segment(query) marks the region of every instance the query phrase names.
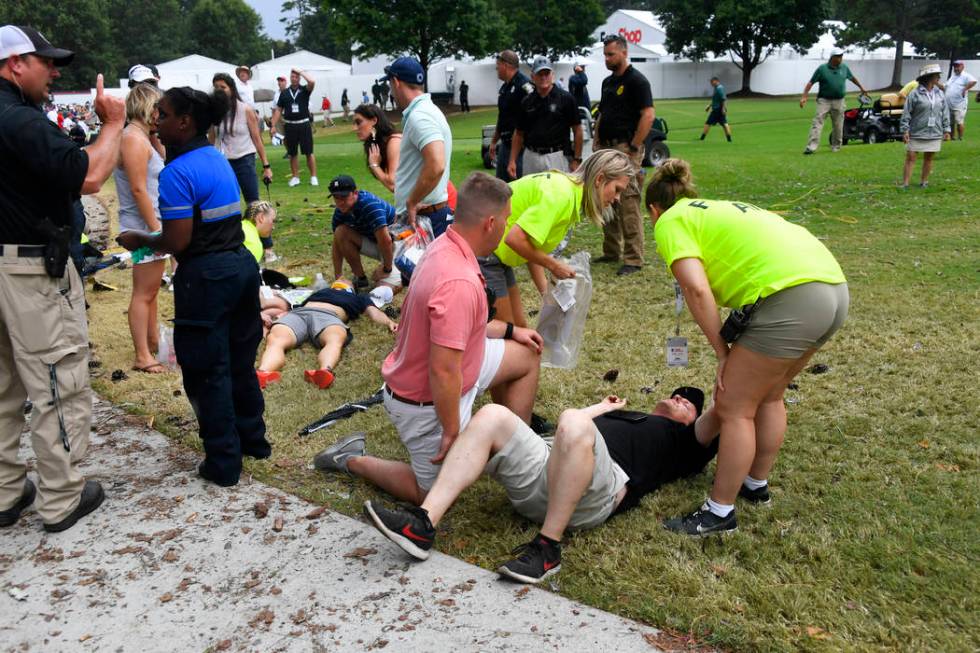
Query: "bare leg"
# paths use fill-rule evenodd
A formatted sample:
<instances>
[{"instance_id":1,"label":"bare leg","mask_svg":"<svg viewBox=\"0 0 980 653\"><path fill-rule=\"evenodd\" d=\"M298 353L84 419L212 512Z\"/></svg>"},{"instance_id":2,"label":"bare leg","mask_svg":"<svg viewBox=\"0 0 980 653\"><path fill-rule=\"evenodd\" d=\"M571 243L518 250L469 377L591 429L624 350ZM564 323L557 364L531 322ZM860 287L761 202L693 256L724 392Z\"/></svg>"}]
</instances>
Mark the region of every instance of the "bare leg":
<instances>
[{"instance_id":1,"label":"bare leg","mask_svg":"<svg viewBox=\"0 0 980 653\"><path fill-rule=\"evenodd\" d=\"M706 123L703 127L702 135L701 136L701 140L705 140L704 139L709 132L711 125L707 124Z\"/></svg>"},{"instance_id":2,"label":"bare leg","mask_svg":"<svg viewBox=\"0 0 980 653\"><path fill-rule=\"evenodd\" d=\"M157 292L153 296L148 306L147 337L148 348L151 353L155 355L159 349L158 301L160 284L158 280L157 285ZM161 261L160 275L161 279L164 270L163 261Z\"/></svg>"},{"instance_id":3,"label":"bare leg","mask_svg":"<svg viewBox=\"0 0 980 653\"><path fill-rule=\"evenodd\" d=\"M289 327L281 324L277 324L272 326L266 341L266 346L257 369L268 372L277 371L284 367L286 351L293 349L297 344L295 335Z\"/></svg>"},{"instance_id":4,"label":"bare leg","mask_svg":"<svg viewBox=\"0 0 980 653\"><path fill-rule=\"evenodd\" d=\"M927 182L932 169L935 153L931 152L925 152L924 156L921 174L921 182L925 183Z\"/></svg>"},{"instance_id":5,"label":"bare leg","mask_svg":"<svg viewBox=\"0 0 980 653\"><path fill-rule=\"evenodd\" d=\"M478 411L469 422L466 429L461 433L445 458L437 479L421 506L426 510L433 525L437 525L459 495L478 479L490 458L505 447L517 428L518 418L505 407L489 404Z\"/></svg>"},{"instance_id":6,"label":"bare leg","mask_svg":"<svg viewBox=\"0 0 980 653\"><path fill-rule=\"evenodd\" d=\"M322 347L318 354L318 363L320 369L328 369L333 370L339 361L347 335L347 328L336 325L326 327L320 334L319 339Z\"/></svg>"},{"instance_id":7,"label":"bare leg","mask_svg":"<svg viewBox=\"0 0 980 653\"><path fill-rule=\"evenodd\" d=\"M356 277L362 277L366 275L361 261L360 250L362 242L362 236L352 229L344 225L340 225L334 233L335 242L340 251L342 256L351 268L352 274Z\"/></svg>"},{"instance_id":8,"label":"bare leg","mask_svg":"<svg viewBox=\"0 0 980 653\"><path fill-rule=\"evenodd\" d=\"M494 401L507 407L525 422L529 424L537 390L540 367L540 356L524 346L509 339L505 343L505 352L499 368L491 384L490 391Z\"/></svg>"},{"instance_id":9,"label":"bare leg","mask_svg":"<svg viewBox=\"0 0 980 653\"><path fill-rule=\"evenodd\" d=\"M527 328L527 320L524 309L522 304L520 292L518 287L515 285L508 288L509 303L511 308L512 317L509 321L513 322L515 326Z\"/></svg>"},{"instance_id":10,"label":"bare leg","mask_svg":"<svg viewBox=\"0 0 980 653\"><path fill-rule=\"evenodd\" d=\"M723 126L725 133L728 138L731 138L732 134L732 131L730 125L726 122Z\"/></svg>"},{"instance_id":11,"label":"bare leg","mask_svg":"<svg viewBox=\"0 0 980 653\"><path fill-rule=\"evenodd\" d=\"M903 174L903 185L908 187L911 177L912 171L917 155L915 152L906 152L906 156L904 161Z\"/></svg>"},{"instance_id":12,"label":"bare leg","mask_svg":"<svg viewBox=\"0 0 980 653\"><path fill-rule=\"evenodd\" d=\"M551 452L548 461L548 505L545 520L540 532L544 536L556 541L560 541L576 507L591 483L595 462L594 449L596 429L592 420L584 412L577 410L565 410L559 419Z\"/></svg>"},{"instance_id":13,"label":"bare leg","mask_svg":"<svg viewBox=\"0 0 980 653\"><path fill-rule=\"evenodd\" d=\"M494 306L496 310L495 314L495 318L505 322L514 322L514 316L509 295L506 297L497 297L495 300Z\"/></svg>"},{"instance_id":14,"label":"bare leg","mask_svg":"<svg viewBox=\"0 0 980 653\"><path fill-rule=\"evenodd\" d=\"M370 482L398 499L417 505L421 504L426 494L418 485L413 470L409 464L401 462L387 460L371 456L359 456L348 459L348 468L350 472Z\"/></svg>"},{"instance_id":15,"label":"bare leg","mask_svg":"<svg viewBox=\"0 0 980 653\"><path fill-rule=\"evenodd\" d=\"M293 177L298 177L298 160L297 156L289 156L290 164L290 169Z\"/></svg>"},{"instance_id":16,"label":"bare leg","mask_svg":"<svg viewBox=\"0 0 980 653\"><path fill-rule=\"evenodd\" d=\"M310 155L306 155L307 166L309 170L311 177L317 176L317 169L316 162L315 158L313 154L308 154Z\"/></svg>"},{"instance_id":17,"label":"bare leg","mask_svg":"<svg viewBox=\"0 0 980 653\"><path fill-rule=\"evenodd\" d=\"M149 263L134 265L133 270L133 289L128 311L128 320L135 351L134 367L143 368L150 366L157 362L150 348L150 325L156 325L156 315L151 313L155 307L155 300L159 290L165 264L163 260ZM158 339L154 331L153 341Z\"/></svg>"}]
</instances>

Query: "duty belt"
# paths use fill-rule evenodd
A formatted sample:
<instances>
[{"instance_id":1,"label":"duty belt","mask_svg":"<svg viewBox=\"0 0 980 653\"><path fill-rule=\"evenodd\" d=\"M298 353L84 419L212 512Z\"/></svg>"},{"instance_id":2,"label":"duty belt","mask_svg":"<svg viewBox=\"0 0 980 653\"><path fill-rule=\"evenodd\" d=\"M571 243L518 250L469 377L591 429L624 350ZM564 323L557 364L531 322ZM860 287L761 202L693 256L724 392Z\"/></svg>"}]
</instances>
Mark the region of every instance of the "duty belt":
<instances>
[{"instance_id":1,"label":"duty belt","mask_svg":"<svg viewBox=\"0 0 980 653\"><path fill-rule=\"evenodd\" d=\"M12 256L24 258L29 258L44 257L44 245L15 245L9 244L7 245L0 245L0 256Z\"/></svg>"},{"instance_id":2,"label":"duty belt","mask_svg":"<svg viewBox=\"0 0 980 653\"><path fill-rule=\"evenodd\" d=\"M563 146L543 147L538 147L525 145L525 149L529 150L534 153L541 155L545 155L557 152L563 152L564 150Z\"/></svg>"},{"instance_id":3,"label":"duty belt","mask_svg":"<svg viewBox=\"0 0 980 653\"><path fill-rule=\"evenodd\" d=\"M304 119L294 120L289 120L283 119L283 122L287 124L301 124L309 122L310 118L302 118Z\"/></svg>"}]
</instances>

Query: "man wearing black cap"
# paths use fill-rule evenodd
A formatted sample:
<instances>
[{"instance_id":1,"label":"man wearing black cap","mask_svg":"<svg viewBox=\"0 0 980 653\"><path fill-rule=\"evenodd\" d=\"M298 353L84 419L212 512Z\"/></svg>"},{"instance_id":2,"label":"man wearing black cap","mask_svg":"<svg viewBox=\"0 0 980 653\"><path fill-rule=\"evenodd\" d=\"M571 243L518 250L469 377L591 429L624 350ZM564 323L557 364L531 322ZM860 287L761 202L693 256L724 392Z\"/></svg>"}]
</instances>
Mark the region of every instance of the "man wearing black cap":
<instances>
[{"instance_id":1,"label":"man wearing black cap","mask_svg":"<svg viewBox=\"0 0 980 653\"><path fill-rule=\"evenodd\" d=\"M510 182L522 175L522 152L517 152L517 168L516 175L510 175L507 170L511 155L511 144L518 117L521 111L521 103L526 96L534 90L530 79L519 70L519 58L513 50L503 50L497 55L496 68L498 78L504 82L498 93L498 118L489 148L491 160L495 162L497 178Z\"/></svg>"},{"instance_id":2,"label":"man wearing black cap","mask_svg":"<svg viewBox=\"0 0 980 653\"><path fill-rule=\"evenodd\" d=\"M372 282L385 284L395 289L401 287L401 273L393 266L394 246L388 227L395 222L395 208L384 200L367 191L358 189L353 178L347 175L339 175L332 180L328 187L336 207L332 220L333 241L332 246L332 259L335 279L341 279L345 259L354 275L355 290L359 292L366 290ZM371 280L367 279L361 260L361 254L376 260L381 264L374 272Z\"/></svg>"},{"instance_id":3,"label":"man wearing black cap","mask_svg":"<svg viewBox=\"0 0 980 653\"><path fill-rule=\"evenodd\" d=\"M651 414L622 410L627 402L613 395L588 408L567 410L561 413L554 438L541 438L505 407L494 404L485 406L472 419L449 451L436 481L421 506L393 511L365 502L365 513L382 533L419 560L427 559L435 534L435 528L457 497L485 472L503 485L515 510L532 521L543 524L538 536L522 547L522 553L497 569L501 575L526 583L536 583L560 570L560 541L566 529L590 529L639 504L641 498L666 483L700 473L717 452L717 436L721 426L712 408L702 414L704 393L695 387L677 388L668 399L658 401Z\"/></svg>"},{"instance_id":4,"label":"man wearing black cap","mask_svg":"<svg viewBox=\"0 0 980 653\"><path fill-rule=\"evenodd\" d=\"M49 97L51 83L61 75L57 69L73 60L74 53L53 47L40 33L30 27L0 26L0 526L12 526L33 502L47 532L64 531L100 505L105 496L99 483L85 480L78 469L88 445L92 409L88 370L88 339L83 286L74 265L67 265L73 206L81 194L97 193L117 163L125 114L125 102L104 94L102 75L97 77L95 109L103 124L100 136L94 145L81 149L45 117L39 105ZM28 395L33 401L31 428L39 483L36 488L17 457L24 421L22 406Z\"/></svg>"}]
</instances>

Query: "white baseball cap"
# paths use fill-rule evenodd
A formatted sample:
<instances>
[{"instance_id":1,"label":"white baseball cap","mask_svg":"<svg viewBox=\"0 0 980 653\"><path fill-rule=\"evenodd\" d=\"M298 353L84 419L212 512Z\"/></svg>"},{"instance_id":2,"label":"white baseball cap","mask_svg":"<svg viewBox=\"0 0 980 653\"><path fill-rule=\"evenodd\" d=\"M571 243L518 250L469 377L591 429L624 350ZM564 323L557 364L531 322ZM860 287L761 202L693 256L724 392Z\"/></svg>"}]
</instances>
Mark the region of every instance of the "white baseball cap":
<instances>
[{"instance_id":1,"label":"white baseball cap","mask_svg":"<svg viewBox=\"0 0 980 653\"><path fill-rule=\"evenodd\" d=\"M62 66L69 64L74 59L74 52L52 46L42 34L33 28L25 26L3 25L0 29L0 60L4 60L14 55L32 54L52 59L55 65Z\"/></svg>"},{"instance_id":2,"label":"white baseball cap","mask_svg":"<svg viewBox=\"0 0 980 653\"><path fill-rule=\"evenodd\" d=\"M830 57L837 56L843 56L845 53L843 49L839 47L836 47L831 50Z\"/></svg>"},{"instance_id":3,"label":"white baseball cap","mask_svg":"<svg viewBox=\"0 0 980 653\"><path fill-rule=\"evenodd\" d=\"M136 83L145 82L150 80L159 81L158 77L153 72L149 67L142 64L136 64L129 69L128 76L129 80Z\"/></svg>"}]
</instances>

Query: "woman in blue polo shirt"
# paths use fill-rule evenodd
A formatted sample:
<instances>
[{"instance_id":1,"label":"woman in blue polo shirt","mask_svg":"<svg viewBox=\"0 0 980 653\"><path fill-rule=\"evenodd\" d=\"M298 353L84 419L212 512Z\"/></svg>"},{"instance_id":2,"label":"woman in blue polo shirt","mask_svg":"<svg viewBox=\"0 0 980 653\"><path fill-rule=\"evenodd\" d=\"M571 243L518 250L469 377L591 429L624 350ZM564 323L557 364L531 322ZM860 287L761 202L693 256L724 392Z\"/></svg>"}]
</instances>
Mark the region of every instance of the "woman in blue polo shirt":
<instances>
[{"instance_id":1,"label":"woman in blue polo shirt","mask_svg":"<svg viewBox=\"0 0 980 653\"><path fill-rule=\"evenodd\" d=\"M221 121L227 110L227 98L182 87L168 90L158 104L158 135L167 152L167 163L158 180L162 233L156 236L134 230L120 235L117 242L131 251L142 246L174 254L180 264L174 280L175 320L174 343L187 397L196 413L206 458L197 468L202 477L224 487L238 483L244 455L262 459L271 455L271 447L265 437L264 404L253 365L262 333L259 299L259 272L255 260L243 245L238 183L229 162L207 141L207 130Z\"/></svg>"}]
</instances>

